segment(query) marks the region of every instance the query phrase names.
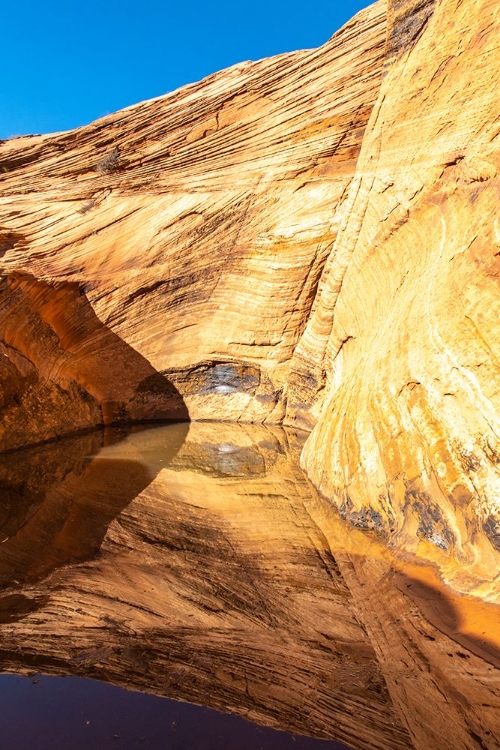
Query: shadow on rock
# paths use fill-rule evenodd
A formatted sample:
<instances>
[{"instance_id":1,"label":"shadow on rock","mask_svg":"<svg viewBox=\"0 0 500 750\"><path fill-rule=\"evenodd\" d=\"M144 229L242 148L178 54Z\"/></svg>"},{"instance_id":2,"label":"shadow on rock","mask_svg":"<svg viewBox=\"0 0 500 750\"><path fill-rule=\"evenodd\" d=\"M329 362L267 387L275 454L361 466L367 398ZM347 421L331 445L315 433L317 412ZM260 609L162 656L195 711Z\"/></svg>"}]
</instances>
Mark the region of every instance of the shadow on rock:
<instances>
[{"instance_id":1,"label":"shadow on rock","mask_svg":"<svg viewBox=\"0 0 500 750\"><path fill-rule=\"evenodd\" d=\"M8 276L0 282L0 358L0 406L2 410L0 429L0 451L40 442L92 426L148 421L181 421L189 419L187 407L177 388L154 368L151 363L98 318L86 295L77 283L46 283L26 274Z\"/></svg>"}]
</instances>

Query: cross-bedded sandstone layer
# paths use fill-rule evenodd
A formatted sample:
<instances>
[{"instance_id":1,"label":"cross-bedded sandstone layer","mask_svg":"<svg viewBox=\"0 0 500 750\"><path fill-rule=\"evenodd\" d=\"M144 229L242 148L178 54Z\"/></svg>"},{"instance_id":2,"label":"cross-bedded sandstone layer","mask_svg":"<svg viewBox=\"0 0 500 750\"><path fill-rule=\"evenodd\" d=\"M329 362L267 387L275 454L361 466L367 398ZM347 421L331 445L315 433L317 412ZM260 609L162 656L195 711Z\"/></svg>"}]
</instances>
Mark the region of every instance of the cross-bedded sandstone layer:
<instances>
[{"instance_id":1,"label":"cross-bedded sandstone layer","mask_svg":"<svg viewBox=\"0 0 500 750\"><path fill-rule=\"evenodd\" d=\"M4 450L98 424L157 419L217 419L291 424L313 430L303 452L303 465L319 489L356 525L378 529L397 546L435 562L453 587L493 600L499 597L495 575L500 563L500 426L498 253L500 227L498 220L500 105L496 90L500 64L498 11L493 0L382 0L356 16L323 47L236 66L159 99L139 104L72 132L16 139L0 144L0 368L0 445Z\"/></svg>"},{"instance_id":2,"label":"cross-bedded sandstone layer","mask_svg":"<svg viewBox=\"0 0 500 750\"><path fill-rule=\"evenodd\" d=\"M325 495L332 498L352 520L389 530L394 544L443 560L453 547L464 565L479 568L494 582L481 588L481 595L497 599L500 543L500 424L498 247L500 239L498 219L500 104L495 87L500 68L497 3L458 2L440 0L415 44L388 67L358 161L356 177L349 192L350 210L327 263L331 264L295 356L299 372L324 378L325 386L315 407L319 419L303 456L304 466ZM449 571L450 582L465 591L470 584L460 578L460 565Z\"/></svg>"},{"instance_id":3,"label":"cross-bedded sandstone layer","mask_svg":"<svg viewBox=\"0 0 500 750\"><path fill-rule=\"evenodd\" d=\"M290 361L313 304L321 272L337 232L336 211L355 172L362 137L379 90L385 42L385 8L382 3L362 13L321 48L239 65L164 97L129 108L74 132L9 141L0 146L0 223L4 287L0 311L7 385L13 395L5 405L0 436L4 447L18 445L64 431L64 423L56 413L65 402L66 430L94 423L170 416L280 422L285 412L284 392ZM29 374L20 382L18 361ZM32 410L35 399L42 405L43 415ZM155 390L168 383L166 395Z\"/></svg>"}]
</instances>

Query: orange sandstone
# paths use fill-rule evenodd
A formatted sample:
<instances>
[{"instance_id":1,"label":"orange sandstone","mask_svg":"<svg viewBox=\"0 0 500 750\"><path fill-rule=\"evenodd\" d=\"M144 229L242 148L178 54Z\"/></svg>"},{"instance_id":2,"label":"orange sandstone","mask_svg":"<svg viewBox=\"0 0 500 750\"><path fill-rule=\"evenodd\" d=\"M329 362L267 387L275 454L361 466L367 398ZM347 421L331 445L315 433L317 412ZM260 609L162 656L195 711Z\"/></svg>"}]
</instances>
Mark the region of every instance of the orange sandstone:
<instances>
[{"instance_id":1,"label":"orange sandstone","mask_svg":"<svg viewBox=\"0 0 500 750\"><path fill-rule=\"evenodd\" d=\"M76 131L11 140L0 144L0 447L5 450L98 424L160 419L213 419L291 424L311 430L301 462L315 485L356 525L380 530L397 547L432 561L455 589L494 601L499 597L493 574L500 562L499 267L500 225L498 220L500 103L495 86L500 74L499 18L494 0L381 0L358 15L321 48L241 64L161 98L133 106Z\"/></svg>"}]
</instances>

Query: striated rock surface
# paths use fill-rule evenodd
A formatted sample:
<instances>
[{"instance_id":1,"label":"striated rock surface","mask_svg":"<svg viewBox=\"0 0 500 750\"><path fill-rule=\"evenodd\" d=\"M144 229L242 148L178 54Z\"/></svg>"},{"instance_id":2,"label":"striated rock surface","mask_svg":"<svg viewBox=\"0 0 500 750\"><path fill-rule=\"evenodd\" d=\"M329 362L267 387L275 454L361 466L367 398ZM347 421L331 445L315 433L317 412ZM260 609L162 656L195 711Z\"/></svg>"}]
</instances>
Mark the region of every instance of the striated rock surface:
<instances>
[{"instance_id":1,"label":"striated rock surface","mask_svg":"<svg viewBox=\"0 0 500 750\"><path fill-rule=\"evenodd\" d=\"M496 750L500 742L500 633L492 624L498 621L498 608L444 590L432 568L397 561L372 534L349 527L308 482L297 462L306 434L270 426L191 423L137 431L125 437L99 431L0 457L0 487L13 498L0 520L0 670L91 676L129 687L238 713L258 722L297 733L341 740L357 750Z\"/></svg>"},{"instance_id":2,"label":"striated rock surface","mask_svg":"<svg viewBox=\"0 0 500 750\"><path fill-rule=\"evenodd\" d=\"M4 341L6 391L16 392L18 404L10 402L0 430L1 445L13 447L65 431L57 412L65 402L66 430L101 422L182 416L279 422L284 416L283 392L291 358L313 303L321 272L338 230L337 211L354 174L364 132L380 86L385 40L385 4L379 4L361 13L320 49L289 54L255 63L244 63L165 97L135 106L74 132L9 141L0 146L0 266L5 281L0 312L0 336ZM147 375L162 374L153 384L168 383L166 398L148 389ZM37 382L27 380L15 362L27 359L34 364ZM43 419L31 407L36 399L43 404ZM84 408L76 405L84 390L88 395ZM51 311L60 304L65 321ZM42 345L41 336L54 342Z\"/></svg>"},{"instance_id":3,"label":"striated rock surface","mask_svg":"<svg viewBox=\"0 0 500 750\"><path fill-rule=\"evenodd\" d=\"M445 578L457 588L497 600L500 553L500 519L499 488L500 436L498 348L499 343L498 226L500 104L495 83L500 67L497 5L492 2L462 3L439 1L418 41L403 50L387 70L359 158L357 174L349 192L350 211L330 257L331 267L296 353L297 372L324 378L326 385L315 408L319 421L305 449L304 466L324 494L334 499L348 518L389 532L397 545L443 562L450 547L459 552L463 567L451 566ZM468 566L476 571L484 586L462 574Z\"/></svg>"},{"instance_id":4,"label":"striated rock surface","mask_svg":"<svg viewBox=\"0 0 500 750\"><path fill-rule=\"evenodd\" d=\"M161 419L217 419L289 424L313 431L303 450L302 464L316 486L354 525L379 531L398 550L433 563L453 588L494 602L499 599L500 533L499 221L498 217L500 104L495 85L500 73L499 18L494 0L388 0L362 11L323 47L236 66L159 99L137 105L72 132L16 139L0 144L0 448L6 450L98 424Z\"/></svg>"}]
</instances>

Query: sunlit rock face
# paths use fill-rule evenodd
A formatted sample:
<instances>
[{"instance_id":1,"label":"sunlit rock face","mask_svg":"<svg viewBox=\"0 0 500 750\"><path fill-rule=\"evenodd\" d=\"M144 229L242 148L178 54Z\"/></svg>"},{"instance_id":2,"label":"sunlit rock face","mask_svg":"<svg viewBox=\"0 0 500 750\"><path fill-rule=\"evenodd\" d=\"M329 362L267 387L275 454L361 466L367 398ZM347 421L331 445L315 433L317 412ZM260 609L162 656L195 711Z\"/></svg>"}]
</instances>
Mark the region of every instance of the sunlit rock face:
<instances>
[{"instance_id":1,"label":"sunlit rock face","mask_svg":"<svg viewBox=\"0 0 500 750\"><path fill-rule=\"evenodd\" d=\"M452 2L440 0L415 43L397 53L384 78L376 107L366 134L348 199L351 208L330 256L332 265L296 353L302 371L326 373L318 424L304 450L304 467L325 495L333 499L350 520L388 532L395 543L437 559L454 549L465 568L468 564L486 573L498 570L500 547L499 471L500 443L498 344L500 340L498 270L500 227L498 219L500 103L495 87L500 71L498 8L496 2ZM450 569L448 580L465 592L474 586L459 570ZM486 585L477 592L498 599L498 586Z\"/></svg>"},{"instance_id":2,"label":"sunlit rock face","mask_svg":"<svg viewBox=\"0 0 500 750\"><path fill-rule=\"evenodd\" d=\"M432 569L408 563L389 554L372 533L350 528L308 482L297 461L306 435L277 427L201 423L157 427L128 434L96 432L9 454L0 459L0 487L12 500L0 519L0 670L88 675L130 687L239 713L257 722L299 733L338 739L358 750L496 749L500 741L500 645L497 608L445 592Z\"/></svg>"},{"instance_id":3,"label":"sunlit rock face","mask_svg":"<svg viewBox=\"0 0 500 750\"><path fill-rule=\"evenodd\" d=\"M241 64L164 97L132 107L74 132L10 140L0 145L0 449L6 450L93 425L169 419L217 419L287 424L313 431L304 448L301 464L317 487L355 526L377 530L395 549L436 564L445 581L459 591L497 602L500 549L499 290L500 223L498 218L500 105L496 84L500 77L499 18L494 0L392 0L375 4L358 15L321 48Z\"/></svg>"},{"instance_id":4,"label":"sunlit rock face","mask_svg":"<svg viewBox=\"0 0 500 750\"><path fill-rule=\"evenodd\" d=\"M90 424L142 418L178 418L184 410L190 417L280 422L284 416L284 390L290 361L311 309L323 267L339 228L339 211L354 174L364 132L380 86L385 40L385 3L381 3L360 14L319 50L301 51L253 63L243 63L169 95L127 109L80 130L49 136L16 139L0 144L0 271L5 277L0 320L0 336L5 342L0 365L6 391L20 394L0 426L2 446L11 447ZM27 286L26 274L47 287L42 311L36 301L18 302L19 285ZM142 384L152 372L179 392L180 400L155 398ZM41 337L53 339L48 364L31 352L42 347ZM27 357L33 364L32 384L18 370ZM32 412L33 401L43 402L43 419ZM82 390L89 395L85 407L75 407ZM65 326L54 308L64 307Z\"/></svg>"}]
</instances>

